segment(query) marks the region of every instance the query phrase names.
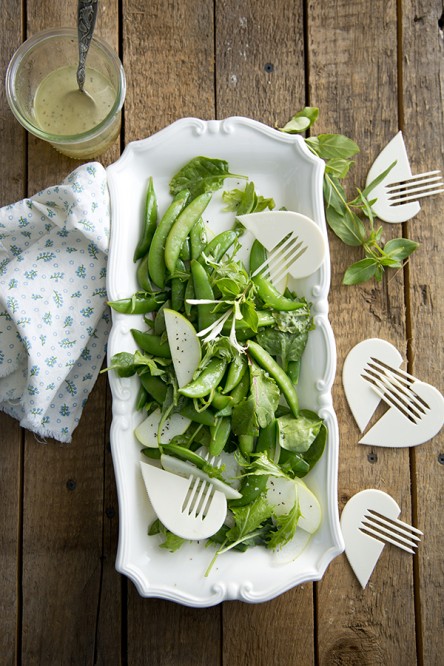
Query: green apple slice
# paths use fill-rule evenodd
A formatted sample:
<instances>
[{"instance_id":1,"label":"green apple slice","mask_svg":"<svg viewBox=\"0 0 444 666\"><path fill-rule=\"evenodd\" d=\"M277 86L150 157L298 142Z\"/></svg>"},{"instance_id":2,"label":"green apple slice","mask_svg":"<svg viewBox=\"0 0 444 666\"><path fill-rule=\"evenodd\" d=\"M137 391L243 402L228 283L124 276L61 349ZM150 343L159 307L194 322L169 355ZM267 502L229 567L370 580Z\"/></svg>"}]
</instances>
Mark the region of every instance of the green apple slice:
<instances>
[{"instance_id":1,"label":"green apple slice","mask_svg":"<svg viewBox=\"0 0 444 666\"><path fill-rule=\"evenodd\" d=\"M164 312L165 322L168 340L171 352L172 360L179 387L181 388L190 382L201 360L201 345L195 329L191 322L179 313L165 307Z\"/></svg>"},{"instance_id":2,"label":"green apple slice","mask_svg":"<svg viewBox=\"0 0 444 666\"><path fill-rule=\"evenodd\" d=\"M158 407L143 421L136 427L134 433L139 442L144 446L150 448L158 448L158 431L162 415L161 411ZM160 442L168 445L175 436L183 434L191 423L190 419L183 416L178 413L175 413L166 419L162 426L160 434Z\"/></svg>"},{"instance_id":3,"label":"green apple slice","mask_svg":"<svg viewBox=\"0 0 444 666\"><path fill-rule=\"evenodd\" d=\"M322 517L322 512L319 502L316 497L303 481L297 478L291 479L280 477L270 477L267 483L267 499L275 508L275 513L277 516L289 513L298 499L301 513L297 526L311 534L317 531L320 525Z\"/></svg>"}]
</instances>

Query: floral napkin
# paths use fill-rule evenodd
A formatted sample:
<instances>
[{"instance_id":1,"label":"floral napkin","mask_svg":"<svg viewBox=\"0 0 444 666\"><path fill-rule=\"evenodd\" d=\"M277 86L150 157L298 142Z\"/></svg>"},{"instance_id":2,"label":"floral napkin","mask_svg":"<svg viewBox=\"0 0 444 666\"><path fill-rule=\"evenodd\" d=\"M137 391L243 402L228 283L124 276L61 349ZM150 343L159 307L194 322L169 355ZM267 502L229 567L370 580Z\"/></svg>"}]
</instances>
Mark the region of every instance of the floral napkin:
<instances>
[{"instance_id":1,"label":"floral napkin","mask_svg":"<svg viewBox=\"0 0 444 666\"><path fill-rule=\"evenodd\" d=\"M106 344L110 327L110 315L106 300L106 263L109 239L110 209L105 169L97 162L81 166L71 173L61 185L45 189L32 197L0 209L0 409L19 420L21 425L43 437L52 437L63 442L69 442L78 423L87 398L95 382L106 352Z\"/></svg>"}]
</instances>

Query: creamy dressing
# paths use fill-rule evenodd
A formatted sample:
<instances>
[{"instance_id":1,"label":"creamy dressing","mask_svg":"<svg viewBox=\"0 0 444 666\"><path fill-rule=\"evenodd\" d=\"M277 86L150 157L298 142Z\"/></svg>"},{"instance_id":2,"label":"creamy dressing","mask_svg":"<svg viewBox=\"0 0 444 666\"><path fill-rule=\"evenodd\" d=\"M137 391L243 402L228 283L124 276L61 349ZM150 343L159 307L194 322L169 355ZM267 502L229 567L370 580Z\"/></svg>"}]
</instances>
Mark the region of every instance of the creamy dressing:
<instances>
[{"instance_id":1,"label":"creamy dressing","mask_svg":"<svg viewBox=\"0 0 444 666\"><path fill-rule=\"evenodd\" d=\"M86 94L78 89L76 78L76 66L66 66L53 71L41 82L36 91L34 102L34 116L39 127L47 133L62 136L74 135L86 132L99 124L109 113L116 98L116 91L108 80L99 71L87 67L84 87Z\"/></svg>"}]
</instances>

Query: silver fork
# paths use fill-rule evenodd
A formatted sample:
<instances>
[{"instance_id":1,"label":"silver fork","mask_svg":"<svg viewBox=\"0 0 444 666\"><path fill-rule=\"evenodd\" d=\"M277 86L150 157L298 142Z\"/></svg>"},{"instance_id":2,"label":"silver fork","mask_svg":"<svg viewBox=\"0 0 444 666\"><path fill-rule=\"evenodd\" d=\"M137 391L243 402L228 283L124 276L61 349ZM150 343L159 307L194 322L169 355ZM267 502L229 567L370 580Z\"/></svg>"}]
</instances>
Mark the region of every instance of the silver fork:
<instances>
[{"instance_id":1,"label":"silver fork","mask_svg":"<svg viewBox=\"0 0 444 666\"><path fill-rule=\"evenodd\" d=\"M369 508L362 519L359 530L380 540L388 542L411 554L417 552L413 549L417 548L423 534L420 530L402 521L384 516Z\"/></svg>"},{"instance_id":2,"label":"silver fork","mask_svg":"<svg viewBox=\"0 0 444 666\"><path fill-rule=\"evenodd\" d=\"M376 358L372 357L365 367L361 375L363 379L370 383L373 389L386 404L399 410L411 421L415 424L419 423L426 414L430 411L430 407L411 387L417 380L414 376L404 371L389 366Z\"/></svg>"},{"instance_id":3,"label":"silver fork","mask_svg":"<svg viewBox=\"0 0 444 666\"><path fill-rule=\"evenodd\" d=\"M444 192L444 184L440 170L436 170L414 175L396 183L391 183L385 186L386 191L388 195L387 199L390 205L399 205L425 197L430 196Z\"/></svg>"}]
</instances>

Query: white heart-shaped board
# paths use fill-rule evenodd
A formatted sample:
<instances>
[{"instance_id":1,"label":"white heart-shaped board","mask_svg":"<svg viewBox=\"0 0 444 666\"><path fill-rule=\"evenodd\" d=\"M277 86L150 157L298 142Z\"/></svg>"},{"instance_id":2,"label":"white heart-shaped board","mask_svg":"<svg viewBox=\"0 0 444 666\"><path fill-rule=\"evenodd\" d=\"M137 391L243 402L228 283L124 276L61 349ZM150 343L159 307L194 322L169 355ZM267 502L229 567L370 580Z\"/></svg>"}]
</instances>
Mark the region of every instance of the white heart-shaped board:
<instances>
[{"instance_id":1,"label":"white heart-shaped board","mask_svg":"<svg viewBox=\"0 0 444 666\"><path fill-rule=\"evenodd\" d=\"M365 588L385 545L383 542L361 531L362 521L368 510L376 511L380 514L394 520L398 518L400 512L400 508L394 499L386 493L375 489L367 489L356 494L346 503L341 515L341 528L344 539L346 556L362 587Z\"/></svg>"},{"instance_id":2,"label":"white heart-shaped board","mask_svg":"<svg viewBox=\"0 0 444 666\"><path fill-rule=\"evenodd\" d=\"M376 338L371 338L358 343L349 353L345 360L343 368L343 384L348 403L361 432L363 432L374 413L381 399L374 391L369 383L361 376L369 361L374 357L394 368L399 368L403 360L398 350L390 343L384 340Z\"/></svg>"},{"instance_id":3,"label":"white heart-shaped board","mask_svg":"<svg viewBox=\"0 0 444 666\"><path fill-rule=\"evenodd\" d=\"M444 422L444 398L438 390L429 384L418 381L412 384L411 388L422 400L427 406L422 405L424 412L414 421L410 419L401 411L395 407L391 407L364 436L359 442L363 444L390 447L412 447L428 441L439 432Z\"/></svg>"},{"instance_id":4,"label":"white heart-shaped board","mask_svg":"<svg viewBox=\"0 0 444 666\"><path fill-rule=\"evenodd\" d=\"M352 349L345 360L343 371L343 381L345 393L351 410L362 433L382 399L390 407L360 440L361 444L388 447L412 447L429 440L439 432L444 423L444 399L441 393L431 385L418 380L404 371L399 370L402 360L400 353L393 345L384 340L373 338L361 342Z\"/></svg>"}]
</instances>

